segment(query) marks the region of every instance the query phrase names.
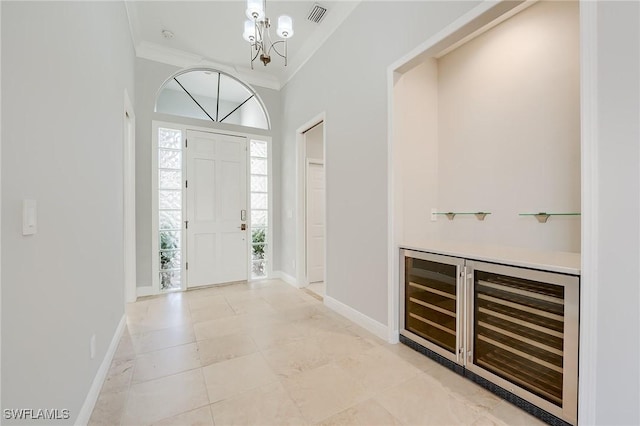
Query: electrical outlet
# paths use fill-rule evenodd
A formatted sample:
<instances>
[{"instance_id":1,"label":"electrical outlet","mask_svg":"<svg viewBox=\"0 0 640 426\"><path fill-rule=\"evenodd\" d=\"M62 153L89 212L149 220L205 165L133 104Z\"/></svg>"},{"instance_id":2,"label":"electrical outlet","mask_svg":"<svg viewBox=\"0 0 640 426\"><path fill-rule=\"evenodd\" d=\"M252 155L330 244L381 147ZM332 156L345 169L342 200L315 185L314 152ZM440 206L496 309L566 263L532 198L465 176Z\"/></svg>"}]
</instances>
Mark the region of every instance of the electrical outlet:
<instances>
[{"instance_id":1,"label":"electrical outlet","mask_svg":"<svg viewBox=\"0 0 640 426\"><path fill-rule=\"evenodd\" d=\"M96 354L96 336L97 335L93 334L90 339L90 359L94 359Z\"/></svg>"},{"instance_id":2,"label":"electrical outlet","mask_svg":"<svg viewBox=\"0 0 640 426\"><path fill-rule=\"evenodd\" d=\"M437 221L437 209L432 207L430 215L430 220L433 222Z\"/></svg>"}]
</instances>

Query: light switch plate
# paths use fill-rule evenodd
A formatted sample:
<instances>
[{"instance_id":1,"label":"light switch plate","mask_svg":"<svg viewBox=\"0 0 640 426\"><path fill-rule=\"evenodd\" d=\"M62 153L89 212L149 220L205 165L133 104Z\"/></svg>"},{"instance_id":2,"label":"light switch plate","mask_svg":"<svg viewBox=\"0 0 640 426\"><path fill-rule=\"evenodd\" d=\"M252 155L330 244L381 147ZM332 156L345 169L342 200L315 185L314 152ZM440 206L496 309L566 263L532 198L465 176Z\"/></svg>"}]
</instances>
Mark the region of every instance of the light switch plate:
<instances>
[{"instance_id":1,"label":"light switch plate","mask_svg":"<svg viewBox=\"0 0 640 426\"><path fill-rule=\"evenodd\" d=\"M37 205L36 200L30 199L23 199L23 226L22 235L34 235L37 231Z\"/></svg>"}]
</instances>

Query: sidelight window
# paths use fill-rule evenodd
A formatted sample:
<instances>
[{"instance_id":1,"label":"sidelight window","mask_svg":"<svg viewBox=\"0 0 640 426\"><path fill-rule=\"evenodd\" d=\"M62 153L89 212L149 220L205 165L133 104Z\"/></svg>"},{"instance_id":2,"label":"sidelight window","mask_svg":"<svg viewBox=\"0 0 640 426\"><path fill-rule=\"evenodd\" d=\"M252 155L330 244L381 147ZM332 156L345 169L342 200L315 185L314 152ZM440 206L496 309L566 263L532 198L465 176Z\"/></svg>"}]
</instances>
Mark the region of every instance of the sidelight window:
<instances>
[{"instance_id":1,"label":"sidelight window","mask_svg":"<svg viewBox=\"0 0 640 426\"><path fill-rule=\"evenodd\" d=\"M158 249L160 290L176 290L182 287L182 196L182 134L180 130L164 128L160 127L158 131L158 206L159 242Z\"/></svg>"},{"instance_id":2,"label":"sidelight window","mask_svg":"<svg viewBox=\"0 0 640 426\"><path fill-rule=\"evenodd\" d=\"M251 274L252 278L262 278L267 276L268 248L267 239L269 230L268 223L269 216L268 165L268 147L266 141L258 140L250 140L250 195L251 217Z\"/></svg>"}]
</instances>

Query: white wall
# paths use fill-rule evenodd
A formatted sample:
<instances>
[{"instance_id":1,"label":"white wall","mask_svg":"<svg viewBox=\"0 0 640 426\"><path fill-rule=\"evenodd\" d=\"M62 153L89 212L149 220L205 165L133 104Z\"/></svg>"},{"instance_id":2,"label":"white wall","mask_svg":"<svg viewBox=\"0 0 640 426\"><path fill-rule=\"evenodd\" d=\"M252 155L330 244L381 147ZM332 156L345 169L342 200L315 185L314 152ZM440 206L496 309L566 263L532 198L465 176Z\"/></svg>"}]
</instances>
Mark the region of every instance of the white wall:
<instances>
[{"instance_id":1,"label":"white wall","mask_svg":"<svg viewBox=\"0 0 640 426\"><path fill-rule=\"evenodd\" d=\"M78 414L124 311L123 258L123 122L124 90L134 94L134 55L124 4L119 2L2 2L2 247L11 247L2 251L2 408L65 408L71 411L71 419L56 423L71 424ZM25 198L35 198L38 204L38 234L22 236L21 201ZM92 361L89 355L89 340L95 332L97 353Z\"/></svg>"},{"instance_id":2,"label":"white wall","mask_svg":"<svg viewBox=\"0 0 640 426\"><path fill-rule=\"evenodd\" d=\"M326 110L325 132L327 201L326 209L327 277L327 295L384 324L387 320L387 67L410 50L471 8L476 2L395 2L362 2L307 63L283 89L282 212L290 210L295 214L282 216L281 265L283 271L292 276L298 276L295 267L296 252L295 215L296 203L296 129ZM384 23L384 31L371 31L372 23Z\"/></svg>"},{"instance_id":3,"label":"white wall","mask_svg":"<svg viewBox=\"0 0 640 426\"><path fill-rule=\"evenodd\" d=\"M597 330L596 377L595 388L596 395L595 412L597 425L640 425L640 223L640 127L640 4L636 2L614 2L601 2L598 6L598 132L599 156L596 166L599 178L597 220L599 238L597 242L598 265Z\"/></svg>"},{"instance_id":4,"label":"white wall","mask_svg":"<svg viewBox=\"0 0 640 426\"><path fill-rule=\"evenodd\" d=\"M406 224L400 241L416 245L429 239L512 246L546 250L580 252L580 217L554 217L542 226L534 217L520 217L518 213L547 212L580 212L579 8L577 2L539 2L442 57L408 71L396 83L396 103L401 110L394 112L398 134L394 140L397 147L397 173L407 176L395 187L404 193L404 211L399 214ZM483 222L472 216L458 216L452 221L439 215L437 224L429 221L431 207L440 212L492 212ZM436 66L436 70L429 73L424 69ZM429 136L437 131L437 138Z\"/></svg>"},{"instance_id":5,"label":"white wall","mask_svg":"<svg viewBox=\"0 0 640 426\"><path fill-rule=\"evenodd\" d=\"M243 127L222 123L213 123L209 120L200 120L174 116L154 112L157 94L164 81L182 69L173 66L137 57L135 61L136 73L136 229L137 269L137 286L150 288L152 284L152 249L152 233L156 231L151 228L152 202L151 184L152 174L151 166L152 156L152 120L156 120L187 124L221 130L246 131ZM266 106L271 120L271 130L249 129L253 133L271 135L273 140L272 153L273 160L271 174L273 181L273 217L274 247L279 244L280 195L279 191L281 150L280 145L281 102L279 91L253 86ZM279 270L279 253L274 249L273 270Z\"/></svg>"}]
</instances>

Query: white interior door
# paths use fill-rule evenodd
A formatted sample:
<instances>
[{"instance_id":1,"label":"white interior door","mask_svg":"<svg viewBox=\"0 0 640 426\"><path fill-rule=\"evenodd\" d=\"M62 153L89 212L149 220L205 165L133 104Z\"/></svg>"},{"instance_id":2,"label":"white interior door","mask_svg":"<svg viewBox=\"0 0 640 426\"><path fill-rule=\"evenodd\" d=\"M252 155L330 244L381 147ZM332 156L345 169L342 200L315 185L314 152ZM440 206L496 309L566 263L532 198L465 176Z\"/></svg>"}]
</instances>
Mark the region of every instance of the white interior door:
<instances>
[{"instance_id":1,"label":"white interior door","mask_svg":"<svg viewBox=\"0 0 640 426\"><path fill-rule=\"evenodd\" d=\"M189 288L235 281L247 280L248 272L248 253L246 220L247 197L246 172L246 138L198 131L187 131L187 185L186 189L187 245L187 284Z\"/></svg>"},{"instance_id":2,"label":"white interior door","mask_svg":"<svg viewBox=\"0 0 640 426\"><path fill-rule=\"evenodd\" d=\"M306 249L307 257L306 262L308 283L320 282L324 281L325 257L325 180L324 165L320 162L313 162L309 161L307 164L306 217L307 215L306 226Z\"/></svg>"}]
</instances>

